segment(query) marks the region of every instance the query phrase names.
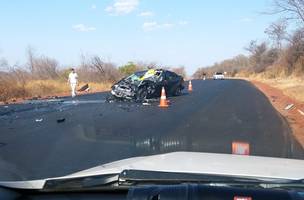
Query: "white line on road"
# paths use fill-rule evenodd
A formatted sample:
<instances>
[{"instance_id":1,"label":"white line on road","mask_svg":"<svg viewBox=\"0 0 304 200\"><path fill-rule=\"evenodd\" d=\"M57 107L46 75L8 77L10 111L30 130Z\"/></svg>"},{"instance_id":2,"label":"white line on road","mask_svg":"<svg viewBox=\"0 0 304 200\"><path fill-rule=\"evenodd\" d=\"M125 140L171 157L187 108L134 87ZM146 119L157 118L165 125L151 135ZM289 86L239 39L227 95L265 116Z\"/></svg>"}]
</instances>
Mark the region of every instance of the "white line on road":
<instances>
[{"instance_id":1,"label":"white line on road","mask_svg":"<svg viewBox=\"0 0 304 200\"><path fill-rule=\"evenodd\" d=\"M103 100L73 100L69 101L64 101L63 104L91 104L100 103L104 103L107 101Z\"/></svg>"}]
</instances>

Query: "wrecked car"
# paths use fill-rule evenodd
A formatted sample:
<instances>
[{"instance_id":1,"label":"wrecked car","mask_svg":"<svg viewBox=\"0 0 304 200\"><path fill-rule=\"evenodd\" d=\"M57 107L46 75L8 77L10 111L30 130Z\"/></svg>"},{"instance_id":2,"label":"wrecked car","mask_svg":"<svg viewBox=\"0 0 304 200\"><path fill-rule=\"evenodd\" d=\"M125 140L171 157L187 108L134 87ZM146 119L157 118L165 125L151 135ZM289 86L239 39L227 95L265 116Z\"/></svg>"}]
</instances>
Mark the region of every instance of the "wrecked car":
<instances>
[{"instance_id":1,"label":"wrecked car","mask_svg":"<svg viewBox=\"0 0 304 200\"><path fill-rule=\"evenodd\" d=\"M143 101L146 99L160 97L162 87L164 87L167 95L171 96L175 96L180 95L184 87L184 81L183 77L175 73L168 70L158 69L149 69L151 70L140 71L133 74L121 80L112 86L111 94L116 98L123 99L139 101Z\"/></svg>"}]
</instances>

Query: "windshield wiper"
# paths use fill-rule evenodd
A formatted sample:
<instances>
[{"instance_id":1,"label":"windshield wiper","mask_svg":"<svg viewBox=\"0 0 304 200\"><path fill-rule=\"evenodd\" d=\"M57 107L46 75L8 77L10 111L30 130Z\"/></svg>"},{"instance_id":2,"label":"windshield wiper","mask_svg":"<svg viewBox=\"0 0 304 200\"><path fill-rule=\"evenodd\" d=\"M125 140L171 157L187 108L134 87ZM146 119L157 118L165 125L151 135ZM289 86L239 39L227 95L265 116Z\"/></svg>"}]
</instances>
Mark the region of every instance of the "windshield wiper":
<instances>
[{"instance_id":1,"label":"windshield wiper","mask_svg":"<svg viewBox=\"0 0 304 200\"><path fill-rule=\"evenodd\" d=\"M59 179L47 180L43 188L44 191L51 191L70 190L86 189L98 187L109 188L117 187L118 185L119 178L119 174L108 174L104 175L90 176L85 177L73 178Z\"/></svg>"},{"instance_id":2,"label":"windshield wiper","mask_svg":"<svg viewBox=\"0 0 304 200\"><path fill-rule=\"evenodd\" d=\"M240 177L223 175L201 174L186 173L164 172L151 171L133 170L125 170L119 174L110 174L76 178L49 180L45 183L43 190L51 191L56 190L75 190L98 189L112 190L115 189L128 189L129 187L141 185L168 185L188 183L194 183L212 186L231 187L260 188L287 188L285 189L294 188L304 188L304 181L302 180L273 179L269 178Z\"/></svg>"}]
</instances>

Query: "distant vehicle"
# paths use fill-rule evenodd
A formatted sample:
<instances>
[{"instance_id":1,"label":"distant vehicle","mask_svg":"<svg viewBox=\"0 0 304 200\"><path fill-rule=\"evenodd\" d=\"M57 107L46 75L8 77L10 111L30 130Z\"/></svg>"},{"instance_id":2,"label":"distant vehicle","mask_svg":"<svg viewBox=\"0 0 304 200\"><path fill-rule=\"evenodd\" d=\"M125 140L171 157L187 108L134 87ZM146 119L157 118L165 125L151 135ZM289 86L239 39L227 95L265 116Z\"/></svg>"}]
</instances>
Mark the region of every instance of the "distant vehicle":
<instances>
[{"instance_id":1,"label":"distant vehicle","mask_svg":"<svg viewBox=\"0 0 304 200\"><path fill-rule=\"evenodd\" d=\"M213 79L216 80L224 80L224 74L220 72L217 72L213 75Z\"/></svg>"},{"instance_id":2,"label":"distant vehicle","mask_svg":"<svg viewBox=\"0 0 304 200\"><path fill-rule=\"evenodd\" d=\"M121 80L112 86L111 93L114 97L124 99L135 100L139 102L143 101L147 99L158 97L160 96L162 87L164 87L167 95L175 96L180 95L184 87L184 81L183 77L173 72L167 70L159 69L149 69L151 70L140 71L133 74Z\"/></svg>"}]
</instances>

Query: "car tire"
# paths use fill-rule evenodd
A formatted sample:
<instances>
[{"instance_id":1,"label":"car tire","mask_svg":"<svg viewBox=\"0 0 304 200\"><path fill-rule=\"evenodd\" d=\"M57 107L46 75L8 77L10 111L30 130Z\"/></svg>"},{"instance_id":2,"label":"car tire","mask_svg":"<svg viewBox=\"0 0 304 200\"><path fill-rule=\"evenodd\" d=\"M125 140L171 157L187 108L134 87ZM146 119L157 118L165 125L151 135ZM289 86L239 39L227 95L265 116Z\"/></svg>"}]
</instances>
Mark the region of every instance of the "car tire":
<instances>
[{"instance_id":1,"label":"car tire","mask_svg":"<svg viewBox=\"0 0 304 200\"><path fill-rule=\"evenodd\" d=\"M139 88L136 95L136 101L138 102L142 102L147 98L148 94L147 87L145 86L143 86Z\"/></svg>"},{"instance_id":2,"label":"car tire","mask_svg":"<svg viewBox=\"0 0 304 200\"><path fill-rule=\"evenodd\" d=\"M174 94L172 95L176 96L180 96L182 94L182 90L181 86L178 86L174 92Z\"/></svg>"},{"instance_id":3,"label":"car tire","mask_svg":"<svg viewBox=\"0 0 304 200\"><path fill-rule=\"evenodd\" d=\"M117 99L114 95L110 94L108 96L107 94L106 101L106 102L110 103L117 100Z\"/></svg>"}]
</instances>

